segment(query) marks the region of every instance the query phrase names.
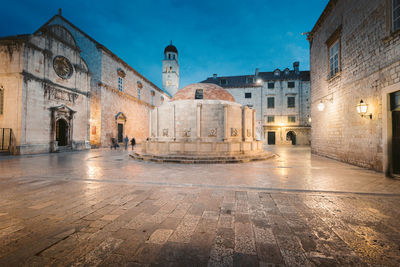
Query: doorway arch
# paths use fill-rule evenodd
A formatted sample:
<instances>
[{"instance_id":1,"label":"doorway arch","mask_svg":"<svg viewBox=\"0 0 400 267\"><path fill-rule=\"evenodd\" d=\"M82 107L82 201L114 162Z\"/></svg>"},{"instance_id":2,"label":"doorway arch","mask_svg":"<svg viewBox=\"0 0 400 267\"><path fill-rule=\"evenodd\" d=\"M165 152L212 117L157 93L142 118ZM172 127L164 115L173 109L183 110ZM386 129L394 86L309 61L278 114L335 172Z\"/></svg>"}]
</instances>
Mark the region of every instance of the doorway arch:
<instances>
[{"instance_id":1,"label":"doorway arch","mask_svg":"<svg viewBox=\"0 0 400 267\"><path fill-rule=\"evenodd\" d=\"M56 141L58 142L58 146L67 146L68 144L68 136L69 126L67 121L63 119L58 119L56 123Z\"/></svg>"},{"instance_id":2,"label":"doorway arch","mask_svg":"<svg viewBox=\"0 0 400 267\"><path fill-rule=\"evenodd\" d=\"M292 145L296 145L296 133L294 131L290 131L288 132L287 132L286 136L286 140L288 141L292 141L291 142Z\"/></svg>"}]
</instances>

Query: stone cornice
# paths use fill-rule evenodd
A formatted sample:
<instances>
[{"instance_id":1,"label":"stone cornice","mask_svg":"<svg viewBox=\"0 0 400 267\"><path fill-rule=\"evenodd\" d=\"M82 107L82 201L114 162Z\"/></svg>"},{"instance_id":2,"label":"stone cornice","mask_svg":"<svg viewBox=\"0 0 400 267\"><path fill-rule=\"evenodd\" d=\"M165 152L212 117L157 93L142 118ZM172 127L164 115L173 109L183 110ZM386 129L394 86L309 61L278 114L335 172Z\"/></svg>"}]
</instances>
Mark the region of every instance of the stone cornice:
<instances>
[{"instance_id":1,"label":"stone cornice","mask_svg":"<svg viewBox=\"0 0 400 267\"><path fill-rule=\"evenodd\" d=\"M45 85L48 85L64 89L65 90L72 92L89 97L90 97L90 92L85 92L80 90L76 88L72 88L68 87L55 83L48 79L38 77L28 72L24 71L22 71L21 74L24 78L24 79L31 80L29 79L41 82Z\"/></svg>"},{"instance_id":2,"label":"stone cornice","mask_svg":"<svg viewBox=\"0 0 400 267\"><path fill-rule=\"evenodd\" d=\"M338 1L339 0L330 0L319 18L313 28L309 33L307 37L310 43L312 42L314 35L316 32L322 25L327 17L331 12L336 5Z\"/></svg>"},{"instance_id":3,"label":"stone cornice","mask_svg":"<svg viewBox=\"0 0 400 267\"><path fill-rule=\"evenodd\" d=\"M99 86L104 88L112 92L117 94L122 97L129 98L127 99L133 100L138 103L144 105L145 105L151 108L152 108L156 107L152 105L147 103L147 102L140 100L138 98L131 95L123 92L119 90L118 89L108 85L101 82L98 83Z\"/></svg>"}]
</instances>

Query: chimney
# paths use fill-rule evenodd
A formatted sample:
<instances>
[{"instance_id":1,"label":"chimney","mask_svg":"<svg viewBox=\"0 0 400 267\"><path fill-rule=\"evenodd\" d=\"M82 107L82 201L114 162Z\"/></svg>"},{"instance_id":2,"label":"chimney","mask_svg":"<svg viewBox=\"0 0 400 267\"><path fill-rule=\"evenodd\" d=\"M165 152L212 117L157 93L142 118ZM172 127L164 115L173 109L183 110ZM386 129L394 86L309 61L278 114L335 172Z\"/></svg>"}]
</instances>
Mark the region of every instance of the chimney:
<instances>
[{"instance_id":1,"label":"chimney","mask_svg":"<svg viewBox=\"0 0 400 267\"><path fill-rule=\"evenodd\" d=\"M293 63L293 67L296 74L299 74L299 64L301 64L297 61Z\"/></svg>"},{"instance_id":2,"label":"chimney","mask_svg":"<svg viewBox=\"0 0 400 267\"><path fill-rule=\"evenodd\" d=\"M60 7L58 10L58 15L61 16L62 14L62 9Z\"/></svg>"},{"instance_id":3,"label":"chimney","mask_svg":"<svg viewBox=\"0 0 400 267\"><path fill-rule=\"evenodd\" d=\"M217 78L217 74L213 74L213 79L216 79Z\"/></svg>"},{"instance_id":4,"label":"chimney","mask_svg":"<svg viewBox=\"0 0 400 267\"><path fill-rule=\"evenodd\" d=\"M259 73L259 68L256 68L255 71L255 76L258 77Z\"/></svg>"}]
</instances>

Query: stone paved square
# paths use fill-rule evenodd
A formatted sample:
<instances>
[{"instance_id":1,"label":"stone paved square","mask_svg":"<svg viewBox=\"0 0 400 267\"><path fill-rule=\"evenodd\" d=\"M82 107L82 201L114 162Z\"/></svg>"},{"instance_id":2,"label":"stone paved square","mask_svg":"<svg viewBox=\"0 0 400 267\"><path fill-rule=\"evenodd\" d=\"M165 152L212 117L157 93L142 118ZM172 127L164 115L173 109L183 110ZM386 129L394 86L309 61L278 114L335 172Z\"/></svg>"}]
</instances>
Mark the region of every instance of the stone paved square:
<instances>
[{"instance_id":1,"label":"stone paved square","mask_svg":"<svg viewBox=\"0 0 400 267\"><path fill-rule=\"evenodd\" d=\"M400 195L400 180L385 178L382 174L310 154L309 147L275 147L272 151L280 156L267 161L237 164L188 165L184 164L163 164L135 161L124 151L103 149L79 152L0 158L0 266L66 266L76 265L99 266L330 266L369 265L396 266L400 265Z\"/></svg>"}]
</instances>

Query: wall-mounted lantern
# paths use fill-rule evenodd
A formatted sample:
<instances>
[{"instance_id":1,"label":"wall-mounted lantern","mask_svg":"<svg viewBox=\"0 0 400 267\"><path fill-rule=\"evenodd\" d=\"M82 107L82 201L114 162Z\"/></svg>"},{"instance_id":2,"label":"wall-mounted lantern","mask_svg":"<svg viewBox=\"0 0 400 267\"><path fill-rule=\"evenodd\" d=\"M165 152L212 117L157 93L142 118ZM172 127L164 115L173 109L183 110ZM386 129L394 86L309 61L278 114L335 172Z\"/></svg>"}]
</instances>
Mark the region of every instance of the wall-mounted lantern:
<instances>
[{"instance_id":1,"label":"wall-mounted lantern","mask_svg":"<svg viewBox=\"0 0 400 267\"><path fill-rule=\"evenodd\" d=\"M325 105L322 101L322 99L318 105L317 104L317 108L319 111L323 111L325 107Z\"/></svg>"},{"instance_id":2,"label":"wall-mounted lantern","mask_svg":"<svg viewBox=\"0 0 400 267\"><path fill-rule=\"evenodd\" d=\"M372 119L372 115L371 113L367 114L368 108L368 104L364 103L365 102L361 99L359 104L355 107L357 108L357 113L360 114L361 117L370 117L368 118Z\"/></svg>"}]
</instances>

